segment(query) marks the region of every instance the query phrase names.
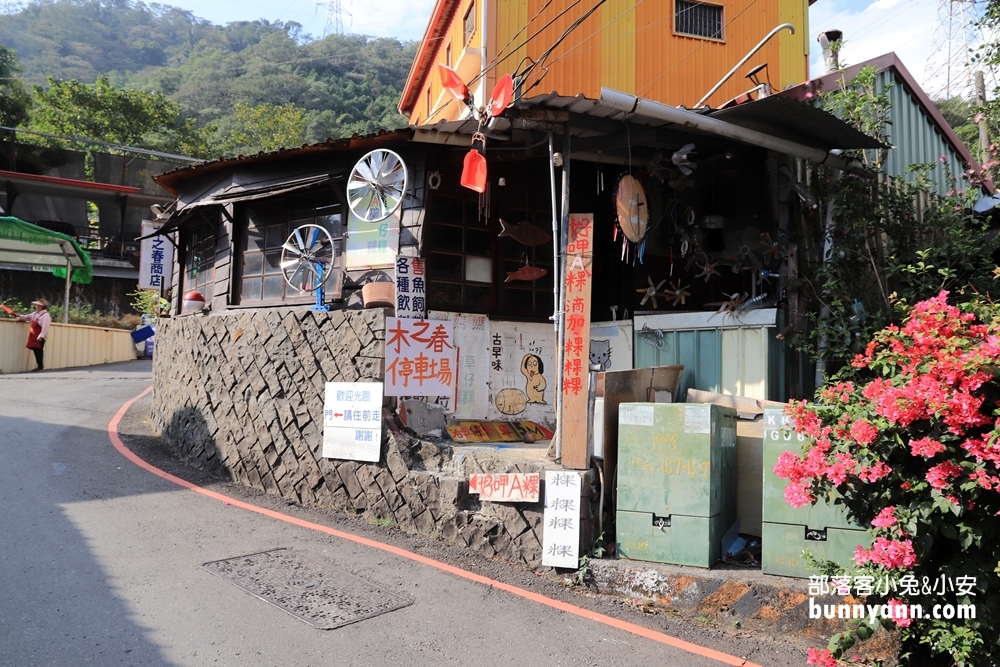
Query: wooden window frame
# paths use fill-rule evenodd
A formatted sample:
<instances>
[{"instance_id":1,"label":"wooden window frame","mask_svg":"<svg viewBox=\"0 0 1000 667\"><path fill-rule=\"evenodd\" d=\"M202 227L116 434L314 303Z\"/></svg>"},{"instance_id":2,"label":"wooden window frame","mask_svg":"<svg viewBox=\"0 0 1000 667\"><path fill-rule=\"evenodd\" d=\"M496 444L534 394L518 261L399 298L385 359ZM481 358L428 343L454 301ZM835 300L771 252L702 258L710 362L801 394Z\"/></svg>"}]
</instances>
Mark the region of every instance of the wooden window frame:
<instances>
[{"instance_id":1,"label":"wooden window frame","mask_svg":"<svg viewBox=\"0 0 1000 667\"><path fill-rule=\"evenodd\" d=\"M266 260L268 254L280 256L281 246L294 228L307 224L319 224L330 229L335 245L335 257L334 270L344 273L346 221L342 207L332 191L318 189L269 199L258 200L245 203L238 218L241 222L237 250L234 294L237 307L265 307L306 305L315 301L315 292L297 293L285 281L281 272L267 271ZM263 298L264 279L279 277L282 285L282 297ZM315 206L310 210L292 210L293 199L302 196L313 196ZM247 256L262 255L260 271L247 272ZM260 280L260 297L247 296L247 281L253 281ZM250 243L252 221L254 230L259 230L258 235L262 244L251 250ZM337 203L321 207L317 203L322 195L327 193L331 196L327 199ZM255 206L263 209L256 213L262 218L259 223L250 220ZM267 239L267 230L276 228L271 244ZM327 289L329 293L331 283L327 282ZM330 280L339 280L336 275Z\"/></svg>"},{"instance_id":2,"label":"wooden window frame","mask_svg":"<svg viewBox=\"0 0 1000 667\"><path fill-rule=\"evenodd\" d=\"M476 32L476 3L472 2L468 10L463 18L463 40L464 46L468 46Z\"/></svg>"}]
</instances>

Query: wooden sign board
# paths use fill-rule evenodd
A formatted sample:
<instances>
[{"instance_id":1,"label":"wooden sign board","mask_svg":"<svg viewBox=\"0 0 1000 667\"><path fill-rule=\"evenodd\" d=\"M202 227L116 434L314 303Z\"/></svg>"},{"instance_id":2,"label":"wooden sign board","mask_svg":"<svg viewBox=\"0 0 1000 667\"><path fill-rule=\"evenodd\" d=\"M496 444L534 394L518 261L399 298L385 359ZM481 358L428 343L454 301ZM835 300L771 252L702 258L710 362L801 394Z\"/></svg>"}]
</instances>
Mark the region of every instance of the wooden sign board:
<instances>
[{"instance_id":1,"label":"wooden sign board","mask_svg":"<svg viewBox=\"0 0 1000 667\"><path fill-rule=\"evenodd\" d=\"M469 492L479 494L480 501L501 502L537 502L539 498L539 489L540 477L538 473L505 473L503 474L480 474L472 475L469 480Z\"/></svg>"},{"instance_id":2,"label":"wooden sign board","mask_svg":"<svg viewBox=\"0 0 1000 667\"><path fill-rule=\"evenodd\" d=\"M589 214L571 214L569 218L569 231L564 263L563 341L563 375L561 413L562 465L568 468L588 469L588 419L590 320L592 282L593 228L593 216Z\"/></svg>"}]
</instances>

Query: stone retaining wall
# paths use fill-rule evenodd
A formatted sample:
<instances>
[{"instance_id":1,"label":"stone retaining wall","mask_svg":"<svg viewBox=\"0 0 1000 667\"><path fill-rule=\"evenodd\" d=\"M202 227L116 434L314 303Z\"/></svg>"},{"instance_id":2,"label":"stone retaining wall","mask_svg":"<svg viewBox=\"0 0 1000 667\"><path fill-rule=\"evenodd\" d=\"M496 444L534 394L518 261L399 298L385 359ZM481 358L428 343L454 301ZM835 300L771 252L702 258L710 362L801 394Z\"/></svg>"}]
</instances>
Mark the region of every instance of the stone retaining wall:
<instances>
[{"instance_id":1,"label":"stone retaining wall","mask_svg":"<svg viewBox=\"0 0 1000 667\"><path fill-rule=\"evenodd\" d=\"M513 505L485 503L468 494L467 475L479 472L541 472L556 465L496 459L485 452L419 439L401 428L390 408L383 409L384 433L380 463L373 464L322 458L323 401L326 381L382 380L385 319L382 310L314 312L303 309L268 309L212 316L199 316L160 320L157 327L152 422L165 441L187 462L250 486L307 505L355 511L370 519L387 520L404 529L463 544L481 553L537 566L541 564L543 503ZM583 544L589 544L594 536L591 504L597 499L596 477L591 470L584 474Z\"/></svg>"}]
</instances>

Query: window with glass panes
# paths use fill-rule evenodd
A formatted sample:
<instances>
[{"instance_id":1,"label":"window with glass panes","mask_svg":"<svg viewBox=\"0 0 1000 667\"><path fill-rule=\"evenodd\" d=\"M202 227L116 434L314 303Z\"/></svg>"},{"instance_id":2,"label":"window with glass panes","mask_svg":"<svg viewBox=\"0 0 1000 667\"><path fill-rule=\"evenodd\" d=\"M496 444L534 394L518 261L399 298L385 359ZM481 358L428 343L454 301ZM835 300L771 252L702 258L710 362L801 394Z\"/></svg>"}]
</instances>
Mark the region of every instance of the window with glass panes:
<instances>
[{"instance_id":1,"label":"window with glass panes","mask_svg":"<svg viewBox=\"0 0 1000 667\"><path fill-rule=\"evenodd\" d=\"M196 228L192 231L185 264L184 290L197 290L204 296L207 303L211 303L214 291L214 268L216 252L216 231L217 222L202 220Z\"/></svg>"},{"instance_id":2,"label":"window with glass panes","mask_svg":"<svg viewBox=\"0 0 1000 667\"><path fill-rule=\"evenodd\" d=\"M330 232L335 244L335 258L334 269L339 271L343 266L343 226L339 205L332 190L324 189L274 199L249 202L246 206L246 228L240 243L240 289L239 300L241 304L256 303L307 302L314 298L314 293L300 291L288 285L284 278L280 264L282 246L295 228L308 224L317 224Z\"/></svg>"},{"instance_id":3,"label":"window with glass panes","mask_svg":"<svg viewBox=\"0 0 1000 667\"><path fill-rule=\"evenodd\" d=\"M501 259L499 274L501 281L528 264L547 270L547 275L533 281L513 280L509 282L501 282L499 297L499 312L505 316L531 318L547 318L552 315L554 306L553 291L553 246L551 241L535 246L525 246L510 236L498 238L498 252ZM504 216L509 226L529 222L539 229L551 233L551 212L509 209Z\"/></svg>"},{"instance_id":4,"label":"window with glass panes","mask_svg":"<svg viewBox=\"0 0 1000 667\"><path fill-rule=\"evenodd\" d=\"M427 303L429 309L511 316L528 319L549 317L552 312L552 242L536 246L526 246L509 237L498 238L499 224L494 221L486 222L480 218L477 201L437 195L429 202L424 231L424 241L427 277ZM505 281L509 273L514 273L527 264L547 269L549 274L535 281ZM511 210L510 215L519 222L530 221L544 229L552 222L533 212Z\"/></svg>"}]
</instances>

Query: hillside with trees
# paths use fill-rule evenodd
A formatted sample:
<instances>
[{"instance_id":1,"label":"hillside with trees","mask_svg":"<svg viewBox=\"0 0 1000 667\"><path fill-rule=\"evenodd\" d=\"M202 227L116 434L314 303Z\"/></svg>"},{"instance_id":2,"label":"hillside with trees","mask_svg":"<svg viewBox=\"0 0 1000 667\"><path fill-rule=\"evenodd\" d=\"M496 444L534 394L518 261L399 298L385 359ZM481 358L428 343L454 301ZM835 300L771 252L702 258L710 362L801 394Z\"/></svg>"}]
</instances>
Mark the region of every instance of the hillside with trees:
<instances>
[{"instance_id":1,"label":"hillside with trees","mask_svg":"<svg viewBox=\"0 0 1000 667\"><path fill-rule=\"evenodd\" d=\"M416 43L354 35L332 35L317 41L302 33L300 24L260 21L215 25L196 17L193 13L165 5L126 0L36 0L0 17L0 44L12 50L17 62L0 62L0 66L19 73L25 91L32 91L35 104L28 112L36 129L56 130L60 119L45 111L72 95L81 100L97 89L107 98L115 88L149 94L150 105L169 115L170 148L210 156L239 154L404 126L405 121L394 109L415 51ZM125 101L130 97L122 91L117 97ZM85 128L83 136L98 139Z\"/></svg>"}]
</instances>

